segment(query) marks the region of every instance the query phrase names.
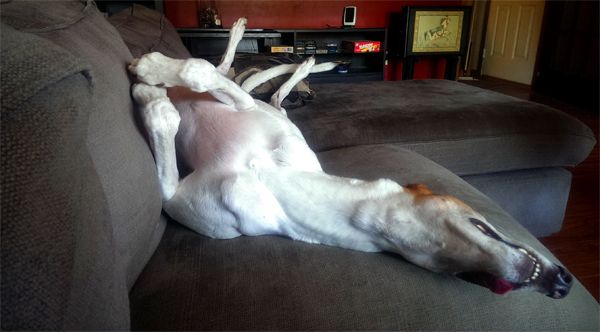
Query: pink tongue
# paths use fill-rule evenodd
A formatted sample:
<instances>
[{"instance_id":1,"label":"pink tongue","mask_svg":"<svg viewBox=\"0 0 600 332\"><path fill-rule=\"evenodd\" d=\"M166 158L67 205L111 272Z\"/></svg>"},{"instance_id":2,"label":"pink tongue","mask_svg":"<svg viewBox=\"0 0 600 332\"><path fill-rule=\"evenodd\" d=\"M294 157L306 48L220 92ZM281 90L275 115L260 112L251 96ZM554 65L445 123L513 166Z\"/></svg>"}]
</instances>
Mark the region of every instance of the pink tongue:
<instances>
[{"instance_id":1,"label":"pink tongue","mask_svg":"<svg viewBox=\"0 0 600 332\"><path fill-rule=\"evenodd\" d=\"M497 278L493 283L490 288L491 291L497 294L504 294L512 290L513 288L512 284L506 280L501 278Z\"/></svg>"}]
</instances>

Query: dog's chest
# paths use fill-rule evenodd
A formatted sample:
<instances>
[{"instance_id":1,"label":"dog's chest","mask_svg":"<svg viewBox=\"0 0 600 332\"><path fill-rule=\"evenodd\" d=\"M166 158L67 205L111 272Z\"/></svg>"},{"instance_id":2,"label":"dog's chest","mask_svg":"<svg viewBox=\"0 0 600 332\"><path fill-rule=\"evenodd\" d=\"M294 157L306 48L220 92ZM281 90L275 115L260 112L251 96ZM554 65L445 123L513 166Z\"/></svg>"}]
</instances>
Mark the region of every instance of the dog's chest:
<instances>
[{"instance_id":1,"label":"dog's chest","mask_svg":"<svg viewBox=\"0 0 600 332\"><path fill-rule=\"evenodd\" d=\"M270 165L275 166L273 159L273 152L279 149L293 131L288 120L279 116L261 111L233 111L227 105L201 101L193 104L189 109L181 112L181 121L178 134L178 148L181 154L194 169L213 167L228 168L237 171L258 165L265 167Z\"/></svg>"}]
</instances>

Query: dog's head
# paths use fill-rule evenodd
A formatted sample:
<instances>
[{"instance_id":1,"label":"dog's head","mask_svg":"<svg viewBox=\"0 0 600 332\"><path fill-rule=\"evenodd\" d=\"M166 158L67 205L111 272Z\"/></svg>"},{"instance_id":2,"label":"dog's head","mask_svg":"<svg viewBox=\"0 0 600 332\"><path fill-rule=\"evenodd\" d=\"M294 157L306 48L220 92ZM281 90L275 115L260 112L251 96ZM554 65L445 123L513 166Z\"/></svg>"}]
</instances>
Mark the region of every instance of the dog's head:
<instances>
[{"instance_id":1,"label":"dog's head","mask_svg":"<svg viewBox=\"0 0 600 332\"><path fill-rule=\"evenodd\" d=\"M408 260L429 270L453 274L460 278L488 288L495 293L502 294L512 290L534 290L554 298L562 298L568 294L573 281L572 275L562 267L553 263L534 249L510 239L487 222L484 217L456 198L449 196L435 195L422 185L406 186L402 195L393 200L405 207L401 209L390 209L386 214L385 231L381 232L390 246L390 251L396 251ZM396 214L392 211L404 211Z\"/></svg>"}]
</instances>

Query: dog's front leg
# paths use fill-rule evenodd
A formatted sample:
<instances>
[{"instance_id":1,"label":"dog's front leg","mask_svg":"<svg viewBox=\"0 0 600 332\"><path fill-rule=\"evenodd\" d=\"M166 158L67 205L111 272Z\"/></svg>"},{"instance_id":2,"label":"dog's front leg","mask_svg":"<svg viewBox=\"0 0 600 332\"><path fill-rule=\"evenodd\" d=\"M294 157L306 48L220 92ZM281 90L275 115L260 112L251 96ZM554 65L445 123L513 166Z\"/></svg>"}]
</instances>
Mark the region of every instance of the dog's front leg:
<instances>
[{"instance_id":1,"label":"dog's front leg","mask_svg":"<svg viewBox=\"0 0 600 332\"><path fill-rule=\"evenodd\" d=\"M157 52L145 54L142 58L133 61L129 68L141 81L149 85L163 85L167 87L180 86L187 87L196 92L208 92L221 102L231 105L237 110L246 110L254 108L256 105L254 99L246 92L236 84L221 74L212 64L205 60L201 59L189 59L185 60L173 59L165 56Z\"/></svg>"},{"instance_id":2,"label":"dog's front leg","mask_svg":"<svg viewBox=\"0 0 600 332\"><path fill-rule=\"evenodd\" d=\"M227 75L230 68L234 60L237 47L239 43L243 37L245 29L245 26L247 22L246 18L239 18L233 25L230 31L230 35L227 47L225 52L217 69L222 75Z\"/></svg>"},{"instance_id":3,"label":"dog's front leg","mask_svg":"<svg viewBox=\"0 0 600 332\"><path fill-rule=\"evenodd\" d=\"M161 189L161 193L163 201L168 201L173 197L177 190L179 183L179 176L177 165L175 147L175 137L177 133L180 121L180 117L178 112L167 96L166 89L142 84L135 84L132 89L133 96L142 111L142 117L149 137L150 143L154 156Z\"/></svg>"},{"instance_id":4,"label":"dog's front leg","mask_svg":"<svg viewBox=\"0 0 600 332\"><path fill-rule=\"evenodd\" d=\"M390 197L403 197L404 188L391 180L365 181L333 176L320 172L307 172L284 168L273 171L265 171L258 174L262 182L276 199L287 217L280 226L280 233L294 239L363 251L380 251L393 249L387 239L375 230L378 224L384 222L390 209L399 207L397 203L402 203L402 200L390 202Z\"/></svg>"}]
</instances>

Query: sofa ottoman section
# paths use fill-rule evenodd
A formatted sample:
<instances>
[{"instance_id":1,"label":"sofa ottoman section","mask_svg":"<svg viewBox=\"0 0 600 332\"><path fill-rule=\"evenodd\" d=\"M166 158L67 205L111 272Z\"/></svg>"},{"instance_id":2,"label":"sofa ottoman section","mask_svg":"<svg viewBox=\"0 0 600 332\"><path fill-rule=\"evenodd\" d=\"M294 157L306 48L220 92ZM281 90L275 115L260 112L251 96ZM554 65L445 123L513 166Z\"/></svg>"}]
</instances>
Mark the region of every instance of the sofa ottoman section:
<instances>
[{"instance_id":1,"label":"sofa ottoman section","mask_svg":"<svg viewBox=\"0 0 600 332\"><path fill-rule=\"evenodd\" d=\"M318 96L304 107L289 112L288 116L302 131L311 147L316 151L325 151L348 146L380 144L393 144L410 149L438 163L459 176L535 168L575 166L586 158L596 143L592 130L573 117L547 106L448 80L412 80L407 81L312 85Z\"/></svg>"},{"instance_id":2,"label":"sofa ottoman section","mask_svg":"<svg viewBox=\"0 0 600 332\"><path fill-rule=\"evenodd\" d=\"M571 185L571 173L563 168L554 167L537 169L463 176L464 180L490 198L518 221L531 233L537 237L544 237L559 232L563 222Z\"/></svg>"}]
</instances>

